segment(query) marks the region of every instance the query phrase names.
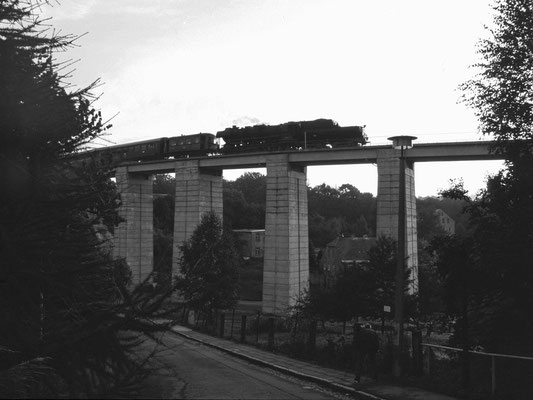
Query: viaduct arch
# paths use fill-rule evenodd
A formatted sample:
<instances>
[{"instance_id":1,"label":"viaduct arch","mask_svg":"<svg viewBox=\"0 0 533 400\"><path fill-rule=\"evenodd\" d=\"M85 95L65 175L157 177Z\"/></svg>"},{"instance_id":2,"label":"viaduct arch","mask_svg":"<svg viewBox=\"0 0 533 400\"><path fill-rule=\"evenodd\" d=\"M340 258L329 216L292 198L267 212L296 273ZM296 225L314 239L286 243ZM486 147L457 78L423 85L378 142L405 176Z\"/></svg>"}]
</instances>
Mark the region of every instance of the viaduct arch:
<instances>
[{"instance_id":1,"label":"viaduct arch","mask_svg":"<svg viewBox=\"0 0 533 400\"><path fill-rule=\"evenodd\" d=\"M265 314L283 311L308 284L309 277L306 172L307 166L375 163L378 169L377 218L376 235L384 234L397 239L398 229L400 151L387 146L365 146L354 148L332 149L246 154L155 161L126 164L117 167L115 175L123 203L120 211L126 222L119 225L115 234L115 251L118 256L125 257L131 269L134 282L140 282L153 271L153 206L152 175L158 173L176 173L173 268L174 273L179 272L179 245L191 235L205 212L213 211L222 217L222 173L223 169L267 167L266 230L263 281L263 300L262 307ZM417 290L418 276L415 182L414 163L429 161L452 161L496 159L500 157L489 152L490 141L435 143L418 144L406 152L406 238L405 242L407 262L413 273L413 291Z\"/></svg>"}]
</instances>

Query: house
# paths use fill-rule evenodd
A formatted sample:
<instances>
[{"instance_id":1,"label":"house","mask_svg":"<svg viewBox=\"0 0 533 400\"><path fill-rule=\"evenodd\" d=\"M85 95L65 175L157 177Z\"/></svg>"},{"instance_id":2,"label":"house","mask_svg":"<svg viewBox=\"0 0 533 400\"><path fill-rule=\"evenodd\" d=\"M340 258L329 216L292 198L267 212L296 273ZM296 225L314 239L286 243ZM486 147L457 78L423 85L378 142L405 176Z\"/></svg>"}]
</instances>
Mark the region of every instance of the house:
<instances>
[{"instance_id":1,"label":"house","mask_svg":"<svg viewBox=\"0 0 533 400\"><path fill-rule=\"evenodd\" d=\"M343 237L341 236L327 244L320 260L320 268L325 275L334 276L347 268L353 267L368 263L368 250L376 244L376 238L370 237Z\"/></svg>"},{"instance_id":2,"label":"house","mask_svg":"<svg viewBox=\"0 0 533 400\"><path fill-rule=\"evenodd\" d=\"M242 246L241 250L243 258L247 259L252 258L261 258L264 256L265 238L265 229L237 229L232 231L237 235Z\"/></svg>"},{"instance_id":3,"label":"house","mask_svg":"<svg viewBox=\"0 0 533 400\"><path fill-rule=\"evenodd\" d=\"M446 233L447 234L451 235L455 234L455 221L447 214L442 210L438 208L435 212L436 217L437 216L439 225Z\"/></svg>"}]
</instances>

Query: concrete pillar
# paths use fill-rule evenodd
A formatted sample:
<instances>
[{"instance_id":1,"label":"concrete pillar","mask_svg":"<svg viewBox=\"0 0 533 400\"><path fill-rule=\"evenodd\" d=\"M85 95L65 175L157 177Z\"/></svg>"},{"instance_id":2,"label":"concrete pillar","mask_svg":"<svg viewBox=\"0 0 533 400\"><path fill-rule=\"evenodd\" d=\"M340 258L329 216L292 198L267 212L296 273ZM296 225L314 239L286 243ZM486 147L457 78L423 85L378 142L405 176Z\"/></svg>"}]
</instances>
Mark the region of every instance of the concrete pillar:
<instances>
[{"instance_id":1,"label":"concrete pillar","mask_svg":"<svg viewBox=\"0 0 533 400\"><path fill-rule=\"evenodd\" d=\"M377 236L385 235L393 238L397 240L398 236L399 187L400 165L400 151L392 149L379 150L377 163L378 171L377 216L377 227L376 232ZM418 268L417 245L416 204L414 178L414 168L413 163L408 160L408 151L407 149L405 174L406 194L406 239L405 243L406 249L407 264L411 270L411 274L410 278L412 282L409 288L409 293L414 293L418 292Z\"/></svg>"},{"instance_id":2,"label":"concrete pillar","mask_svg":"<svg viewBox=\"0 0 533 400\"><path fill-rule=\"evenodd\" d=\"M194 160L176 161L175 168L176 189L175 196L174 229L173 244L173 274L177 274L180 272L179 261L181 254L179 247L190 237L200 222L203 214L213 211L222 218L223 214L222 179L222 170L201 170L198 165L198 161Z\"/></svg>"},{"instance_id":3,"label":"concrete pillar","mask_svg":"<svg viewBox=\"0 0 533 400\"><path fill-rule=\"evenodd\" d=\"M114 255L125 258L132 272L132 283L137 284L143 281L153 270L153 176L128 173L127 167L118 167L115 174L117 186L121 196L122 204L119 210L120 216L126 219L115 229L114 246Z\"/></svg>"},{"instance_id":4,"label":"concrete pillar","mask_svg":"<svg viewBox=\"0 0 533 400\"><path fill-rule=\"evenodd\" d=\"M267 187L265 241L263 284L263 313L274 313L283 312L289 306L294 304L297 297L304 289L308 288L309 276L308 241L308 221L306 171L306 167L293 167L289 165L287 155L273 155L267 157Z\"/></svg>"}]
</instances>

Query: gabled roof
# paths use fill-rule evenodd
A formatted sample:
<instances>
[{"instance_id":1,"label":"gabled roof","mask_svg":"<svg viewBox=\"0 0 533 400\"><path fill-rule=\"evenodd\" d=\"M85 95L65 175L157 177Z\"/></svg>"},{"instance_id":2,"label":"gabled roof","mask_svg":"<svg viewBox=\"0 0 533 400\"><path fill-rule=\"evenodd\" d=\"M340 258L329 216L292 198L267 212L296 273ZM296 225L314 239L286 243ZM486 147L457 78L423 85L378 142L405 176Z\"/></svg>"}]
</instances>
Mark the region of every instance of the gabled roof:
<instances>
[{"instance_id":1,"label":"gabled roof","mask_svg":"<svg viewBox=\"0 0 533 400\"><path fill-rule=\"evenodd\" d=\"M341 260L353 260L355 261L368 260L368 250L376 244L376 238L372 237L338 237L327 245L327 252L334 251Z\"/></svg>"}]
</instances>

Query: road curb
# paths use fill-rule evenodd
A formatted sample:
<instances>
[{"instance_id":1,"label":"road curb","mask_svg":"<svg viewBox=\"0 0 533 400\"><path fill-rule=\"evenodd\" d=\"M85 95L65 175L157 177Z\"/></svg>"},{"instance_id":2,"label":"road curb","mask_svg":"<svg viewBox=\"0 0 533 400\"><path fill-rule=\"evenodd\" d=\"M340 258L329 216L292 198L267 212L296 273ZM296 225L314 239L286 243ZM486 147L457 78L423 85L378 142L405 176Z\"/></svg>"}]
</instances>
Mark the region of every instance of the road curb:
<instances>
[{"instance_id":1,"label":"road curb","mask_svg":"<svg viewBox=\"0 0 533 400\"><path fill-rule=\"evenodd\" d=\"M386 400L382 398L369 393L357 390L349 386L344 385L325 379L310 375L284 367L232 350L202 340L188 335L183 332L172 330L174 334L184 337L188 339L216 349L231 355L261 366L267 367L280 372L321 385L340 393L345 394L347 392L350 394L355 394L369 400Z\"/></svg>"}]
</instances>

